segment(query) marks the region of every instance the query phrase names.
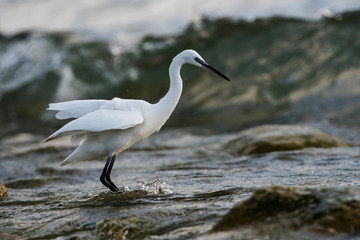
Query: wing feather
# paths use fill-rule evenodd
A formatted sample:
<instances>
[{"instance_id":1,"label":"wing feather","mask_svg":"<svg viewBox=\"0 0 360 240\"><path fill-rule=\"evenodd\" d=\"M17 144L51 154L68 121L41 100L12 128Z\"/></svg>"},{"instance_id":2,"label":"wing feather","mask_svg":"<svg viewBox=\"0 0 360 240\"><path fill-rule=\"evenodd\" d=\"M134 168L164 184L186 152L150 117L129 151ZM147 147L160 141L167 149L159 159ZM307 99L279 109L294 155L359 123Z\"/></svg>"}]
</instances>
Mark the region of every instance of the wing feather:
<instances>
[{"instance_id":1,"label":"wing feather","mask_svg":"<svg viewBox=\"0 0 360 240\"><path fill-rule=\"evenodd\" d=\"M51 110L60 111L56 114L56 118L59 119L78 118L87 114L94 111L98 110L104 105L110 101L108 100L72 100L74 101L69 101L57 103L53 103L49 104L49 108L47 108L47 110Z\"/></svg>"},{"instance_id":2,"label":"wing feather","mask_svg":"<svg viewBox=\"0 0 360 240\"><path fill-rule=\"evenodd\" d=\"M136 111L137 108L149 103L141 100L125 99L117 98L117 97L110 100L76 100L57 103L50 103L48 110L53 110L59 112L54 116L58 119L78 118L92 112L99 110L111 110L132 111Z\"/></svg>"},{"instance_id":3,"label":"wing feather","mask_svg":"<svg viewBox=\"0 0 360 240\"><path fill-rule=\"evenodd\" d=\"M86 134L90 132L100 132L110 130L122 130L130 128L142 123L144 120L142 115L140 112L130 111L108 110L98 110L93 112L92 112L85 115L68 123L61 128L46 139L44 142L52 140L63 136L72 135L79 135Z\"/></svg>"}]
</instances>

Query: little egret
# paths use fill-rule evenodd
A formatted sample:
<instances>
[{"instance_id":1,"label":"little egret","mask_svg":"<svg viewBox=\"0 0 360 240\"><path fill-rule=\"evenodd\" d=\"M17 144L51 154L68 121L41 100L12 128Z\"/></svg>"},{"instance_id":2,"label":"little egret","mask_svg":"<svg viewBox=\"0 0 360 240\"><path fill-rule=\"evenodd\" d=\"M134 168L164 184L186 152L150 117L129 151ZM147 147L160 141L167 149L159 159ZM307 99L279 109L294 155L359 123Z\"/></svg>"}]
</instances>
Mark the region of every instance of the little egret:
<instances>
[{"instance_id":1,"label":"little egret","mask_svg":"<svg viewBox=\"0 0 360 240\"><path fill-rule=\"evenodd\" d=\"M119 191L118 187L112 182L110 176L113 165L117 155L137 142L160 130L172 113L178 102L182 92L182 80L180 74L180 70L183 64L187 63L210 70L229 81L229 78L205 62L201 56L194 50L184 50L173 59L169 67L170 87L166 95L157 104L151 104L145 101L139 100L114 98L111 100L76 100L49 104L48 110L53 110L58 111L55 118L62 119L75 118L47 138L44 142L68 135L72 135L72 141L80 142L78 146L61 164L61 166L82 161L101 159L107 156L107 161L100 177L100 182L111 190L115 192Z\"/></svg>"}]
</instances>

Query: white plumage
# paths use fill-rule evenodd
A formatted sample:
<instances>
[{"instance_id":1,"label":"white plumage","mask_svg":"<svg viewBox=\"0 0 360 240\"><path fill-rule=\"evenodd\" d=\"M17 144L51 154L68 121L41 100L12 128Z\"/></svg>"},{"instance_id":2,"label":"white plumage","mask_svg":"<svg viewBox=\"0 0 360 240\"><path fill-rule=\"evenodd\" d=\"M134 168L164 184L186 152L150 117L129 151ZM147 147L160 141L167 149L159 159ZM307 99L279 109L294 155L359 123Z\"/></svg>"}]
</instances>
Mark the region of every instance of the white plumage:
<instances>
[{"instance_id":1,"label":"white plumage","mask_svg":"<svg viewBox=\"0 0 360 240\"><path fill-rule=\"evenodd\" d=\"M161 128L170 116L178 103L182 90L182 80L180 76L180 71L182 64L187 63L209 69L216 73L227 80L230 80L217 70L206 63L199 54L192 50L185 50L176 56L173 60L169 68L170 82L170 87L168 92L157 104L151 104L142 100L138 100L114 98L111 100L78 100L49 104L48 110L53 110L58 111L55 118L62 119L75 118L47 138L45 141L49 141L64 136L71 135L73 141L80 142L78 147L62 162L62 166L67 164L82 161L99 159L108 156L108 158L100 179L103 184L113 191L119 191L110 178L111 170L117 154L128 148L140 140L147 137Z\"/></svg>"},{"instance_id":2,"label":"white plumage","mask_svg":"<svg viewBox=\"0 0 360 240\"><path fill-rule=\"evenodd\" d=\"M97 110L81 116L77 119L70 122L48 137L45 141L48 141L60 137L70 135L75 135L91 133L107 131L108 130L122 130L133 127L144 122L141 112L124 111L118 110ZM96 119L96 121L92 120Z\"/></svg>"}]
</instances>

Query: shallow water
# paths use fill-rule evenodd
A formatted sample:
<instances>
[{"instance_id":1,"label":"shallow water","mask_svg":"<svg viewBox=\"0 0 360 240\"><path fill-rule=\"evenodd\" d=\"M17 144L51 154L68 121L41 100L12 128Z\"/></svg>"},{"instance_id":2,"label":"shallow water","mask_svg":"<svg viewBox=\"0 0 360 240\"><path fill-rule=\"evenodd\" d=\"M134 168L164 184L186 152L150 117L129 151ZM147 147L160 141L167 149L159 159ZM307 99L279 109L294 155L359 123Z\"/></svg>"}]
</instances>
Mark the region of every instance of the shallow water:
<instances>
[{"instance_id":1,"label":"shallow water","mask_svg":"<svg viewBox=\"0 0 360 240\"><path fill-rule=\"evenodd\" d=\"M349 188L354 192L358 192L360 183L360 147L324 149L311 149L236 157L229 155L222 145L231 138L231 134L204 136L196 136L185 130L167 130L137 145L133 149L120 154L112 172L112 179L119 186L124 188L121 193L111 193L98 181L105 160L82 163L62 168L58 164L72 149L68 146L66 140L52 144L42 145L38 143L44 138L38 135L21 135L3 140L1 144L0 172L0 180L8 188L9 196L1 202L0 233L1 238L30 239L97 239L102 238L123 239L178 239L193 238L204 235L233 205L246 198L256 189L275 185L317 188Z\"/></svg>"}]
</instances>

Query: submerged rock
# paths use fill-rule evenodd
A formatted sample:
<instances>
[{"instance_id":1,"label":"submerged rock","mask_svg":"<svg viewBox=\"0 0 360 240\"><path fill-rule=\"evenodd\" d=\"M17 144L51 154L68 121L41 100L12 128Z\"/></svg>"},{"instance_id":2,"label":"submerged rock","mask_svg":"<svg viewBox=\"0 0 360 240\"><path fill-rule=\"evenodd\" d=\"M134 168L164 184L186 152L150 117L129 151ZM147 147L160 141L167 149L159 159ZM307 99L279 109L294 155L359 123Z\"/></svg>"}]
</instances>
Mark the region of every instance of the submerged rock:
<instances>
[{"instance_id":1,"label":"submerged rock","mask_svg":"<svg viewBox=\"0 0 360 240\"><path fill-rule=\"evenodd\" d=\"M258 235L263 235L274 236L279 233L290 232L293 237L297 233L302 234L325 236L343 234L355 234L360 232L360 200L354 200L349 191L343 191L335 189L301 189L282 187L272 187L257 190L251 197L240 204L234 207L212 228L211 233L238 229L236 230L247 231L250 229Z\"/></svg>"},{"instance_id":2,"label":"submerged rock","mask_svg":"<svg viewBox=\"0 0 360 240\"><path fill-rule=\"evenodd\" d=\"M306 148L322 148L343 147L347 147L347 144L338 138L311 127L306 126L276 125L265 125L246 130L242 132L235 138L225 144L224 148L229 150L233 155L243 155L265 153L277 151L285 151L296 150Z\"/></svg>"},{"instance_id":3,"label":"submerged rock","mask_svg":"<svg viewBox=\"0 0 360 240\"><path fill-rule=\"evenodd\" d=\"M6 197L7 197L8 194L7 189L1 182L0 185L0 201Z\"/></svg>"},{"instance_id":4,"label":"submerged rock","mask_svg":"<svg viewBox=\"0 0 360 240\"><path fill-rule=\"evenodd\" d=\"M149 232L151 228L147 224L146 222L136 217L124 219L108 219L102 220L96 223L96 235L101 239L121 240L124 239L144 239Z\"/></svg>"}]
</instances>

